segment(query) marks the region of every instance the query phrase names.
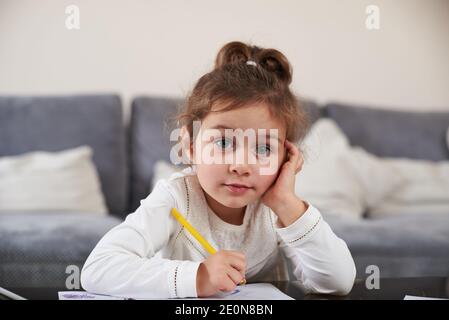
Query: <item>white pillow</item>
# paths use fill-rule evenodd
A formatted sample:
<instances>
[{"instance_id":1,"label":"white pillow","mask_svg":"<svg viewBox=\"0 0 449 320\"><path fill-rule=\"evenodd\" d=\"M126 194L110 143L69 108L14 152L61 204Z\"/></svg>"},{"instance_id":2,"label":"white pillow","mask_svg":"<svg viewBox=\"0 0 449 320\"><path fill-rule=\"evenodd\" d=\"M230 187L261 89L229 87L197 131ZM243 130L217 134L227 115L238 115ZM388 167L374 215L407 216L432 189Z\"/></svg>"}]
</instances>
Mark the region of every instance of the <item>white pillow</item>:
<instances>
[{"instance_id":1,"label":"white pillow","mask_svg":"<svg viewBox=\"0 0 449 320\"><path fill-rule=\"evenodd\" d=\"M356 179L363 196L364 209L366 211L373 207L378 206L379 203L389 196L399 188L408 182L404 178L389 161L375 156L369 153L362 148L358 147L354 147L341 155L338 160L340 166L348 175L348 179L354 178Z\"/></svg>"},{"instance_id":2,"label":"white pillow","mask_svg":"<svg viewBox=\"0 0 449 320\"><path fill-rule=\"evenodd\" d=\"M324 118L317 121L313 126L304 141L304 163L301 172L296 176L295 189L295 193L303 199L308 201L323 212L342 215L350 217L359 217L364 213L363 200L363 195L356 181L345 172L342 168L340 158L351 149L347 138L333 120Z\"/></svg>"},{"instance_id":3,"label":"white pillow","mask_svg":"<svg viewBox=\"0 0 449 320\"><path fill-rule=\"evenodd\" d=\"M82 146L73 149L57 152L46 152L38 151L15 156L0 157L0 212L23 211L72 211L105 215L107 211L97 171L91 159L93 151L89 146Z\"/></svg>"},{"instance_id":4,"label":"white pillow","mask_svg":"<svg viewBox=\"0 0 449 320\"><path fill-rule=\"evenodd\" d=\"M388 197L370 209L368 213L370 217L380 217L390 215L413 213L420 213L424 214L439 213L449 214L449 161L436 162L424 160L400 159L386 158L385 162L389 164L406 182Z\"/></svg>"},{"instance_id":5,"label":"white pillow","mask_svg":"<svg viewBox=\"0 0 449 320\"><path fill-rule=\"evenodd\" d=\"M335 214L352 218L360 218L368 208L374 205L390 193L403 182L400 176L395 174L394 170L388 166L380 159L359 148L352 148L346 136L333 120L324 118L317 121L314 125L304 141L305 148L305 160L302 171L297 175L295 189L298 196L308 201L325 213Z\"/></svg>"}]
</instances>

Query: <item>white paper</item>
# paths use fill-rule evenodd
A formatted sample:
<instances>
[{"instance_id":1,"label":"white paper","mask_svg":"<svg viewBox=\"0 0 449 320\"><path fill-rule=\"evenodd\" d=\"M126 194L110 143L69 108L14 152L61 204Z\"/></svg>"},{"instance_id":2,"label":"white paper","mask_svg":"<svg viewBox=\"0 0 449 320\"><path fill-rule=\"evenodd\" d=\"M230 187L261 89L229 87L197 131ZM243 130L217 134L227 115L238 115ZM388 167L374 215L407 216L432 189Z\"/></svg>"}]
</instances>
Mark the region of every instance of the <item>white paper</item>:
<instances>
[{"instance_id":1,"label":"white paper","mask_svg":"<svg viewBox=\"0 0 449 320\"><path fill-rule=\"evenodd\" d=\"M404 300L447 300L449 299L439 298L426 297L416 296L406 295L404 298Z\"/></svg>"},{"instance_id":2,"label":"white paper","mask_svg":"<svg viewBox=\"0 0 449 320\"><path fill-rule=\"evenodd\" d=\"M195 300L199 300L203 299L210 300L294 300L293 298L285 294L273 285L269 283L256 283L252 284L248 284L237 287L234 291L225 293L220 293L210 297L204 298L192 298Z\"/></svg>"},{"instance_id":3,"label":"white paper","mask_svg":"<svg viewBox=\"0 0 449 320\"><path fill-rule=\"evenodd\" d=\"M127 298L104 295L93 294L85 291L60 291L62 292L58 292L58 296L59 300L127 300L125 299Z\"/></svg>"},{"instance_id":4,"label":"white paper","mask_svg":"<svg viewBox=\"0 0 449 320\"><path fill-rule=\"evenodd\" d=\"M285 294L273 285L269 283L257 283L253 284L249 284L238 286L233 292L224 292L205 298L193 298L179 299L182 300L294 300L293 298ZM62 291L58 293L59 300L125 300L129 298L94 294L84 291Z\"/></svg>"}]
</instances>

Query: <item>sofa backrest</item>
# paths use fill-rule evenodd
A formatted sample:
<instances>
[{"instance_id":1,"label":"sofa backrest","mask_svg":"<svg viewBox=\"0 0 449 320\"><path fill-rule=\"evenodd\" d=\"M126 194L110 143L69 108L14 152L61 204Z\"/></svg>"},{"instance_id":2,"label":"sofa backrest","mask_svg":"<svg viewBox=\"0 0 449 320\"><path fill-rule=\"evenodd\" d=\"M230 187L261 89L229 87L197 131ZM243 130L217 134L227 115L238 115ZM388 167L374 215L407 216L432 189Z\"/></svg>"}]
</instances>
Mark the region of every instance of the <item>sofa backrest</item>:
<instances>
[{"instance_id":1,"label":"sofa backrest","mask_svg":"<svg viewBox=\"0 0 449 320\"><path fill-rule=\"evenodd\" d=\"M41 96L37 97L13 96L0 96L0 156L10 156L38 150L49 151L57 151L84 145L90 145L93 149L93 160L97 168L106 202L110 213L122 217L128 211L128 168L125 145L125 131L123 123L121 102L119 97L115 95L79 95L75 96Z\"/></svg>"},{"instance_id":2,"label":"sofa backrest","mask_svg":"<svg viewBox=\"0 0 449 320\"><path fill-rule=\"evenodd\" d=\"M449 112L420 112L396 111L359 106L346 105L334 103L325 106L327 116L334 120L347 136L352 145L361 147L371 153L381 157L406 158L439 161L449 159L449 152L446 140L446 133L449 127Z\"/></svg>"},{"instance_id":3,"label":"sofa backrest","mask_svg":"<svg viewBox=\"0 0 449 320\"><path fill-rule=\"evenodd\" d=\"M152 188L153 170L155 163L160 160L170 161L170 148L175 142L171 145L170 138L171 126L170 119L177 114L178 108L183 101L183 99L162 97L145 97L143 96L134 98L132 106L129 135L130 150L131 176L130 188L131 193L130 198L131 206L130 210L133 211L139 206L141 200L147 197Z\"/></svg>"},{"instance_id":4,"label":"sofa backrest","mask_svg":"<svg viewBox=\"0 0 449 320\"><path fill-rule=\"evenodd\" d=\"M158 160L170 160L170 133L174 126L168 122L176 113L183 102L182 98L156 97L137 97L133 100L127 145L120 98L116 95L77 95L75 96L42 96L38 97L12 96L0 96L0 156L15 155L36 150L57 151L86 144L92 147L94 151L93 160L98 170L108 209L113 214L123 218L138 207L140 203L151 191L154 165ZM313 123L322 115L334 119L348 137L352 145L363 147L367 151L382 157L404 157L437 161L449 159L449 152L445 139L449 123L449 112L413 112L395 111L332 103L322 107L310 101L305 101L304 105Z\"/></svg>"}]
</instances>

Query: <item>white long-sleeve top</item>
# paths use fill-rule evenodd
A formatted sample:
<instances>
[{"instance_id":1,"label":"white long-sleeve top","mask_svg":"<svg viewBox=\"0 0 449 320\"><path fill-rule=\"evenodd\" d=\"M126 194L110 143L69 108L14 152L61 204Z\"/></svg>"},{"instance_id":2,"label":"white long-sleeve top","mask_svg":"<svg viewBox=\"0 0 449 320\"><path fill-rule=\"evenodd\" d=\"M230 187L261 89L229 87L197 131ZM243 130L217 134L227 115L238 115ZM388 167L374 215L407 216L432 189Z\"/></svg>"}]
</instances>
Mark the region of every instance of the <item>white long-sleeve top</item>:
<instances>
[{"instance_id":1,"label":"white long-sleeve top","mask_svg":"<svg viewBox=\"0 0 449 320\"><path fill-rule=\"evenodd\" d=\"M141 201L140 207L126 218L124 222L109 231L99 242L89 256L82 270L81 281L83 288L89 292L137 298L172 298L197 297L196 283L197 271L200 263L208 257L208 253L187 230L180 225L170 212L175 206L216 250L238 250L245 254L247 263L246 278L248 282L279 280L300 280L306 289L315 293L346 294L351 290L355 277L355 266L351 255L344 241L336 236L315 207L309 203L307 211L295 222L284 228L279 227L275 213L259 201L246 206L243 225L232 225L221 220L208 206L196 175L192 170L186 169L181 172L176 173L166 180L160 180L147 198ZM285 259L289 259L295 279L289 279Z\"/></svg>"}]
</instances>

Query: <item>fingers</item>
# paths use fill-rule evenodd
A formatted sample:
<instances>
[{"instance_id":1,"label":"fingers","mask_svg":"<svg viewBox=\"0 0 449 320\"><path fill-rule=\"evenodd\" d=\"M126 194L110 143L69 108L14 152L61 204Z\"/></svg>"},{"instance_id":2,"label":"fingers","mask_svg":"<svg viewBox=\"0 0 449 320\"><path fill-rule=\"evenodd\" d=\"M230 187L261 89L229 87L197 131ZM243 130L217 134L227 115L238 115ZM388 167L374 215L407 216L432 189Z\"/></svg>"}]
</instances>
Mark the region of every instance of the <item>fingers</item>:
<instances>
[{"instance_id":1,"label":"fingers","mask_svg":"<svg viewBox=\"0 0 449 320\"><path fill-rule=\"evenodd\" d=\"M221 291L230 291L235 289L236 288L236 284L232 278L228 275L225 275L224 278L225 278L222 283L220 287L218 289ZM239 274L236 270L235 272L236 272Z\"/></svg>"},{"instance_id":2,"label":"fingers","mask_svg":"<svg viewBox=\"0 0 449 320\"><path fill-rule=\"evenodd\" d=\"M302 167L304 163L304 158L302 152L299 152L299 158L298 163L296 167L295 174L296 174L302 170Z\"/></svg>"},{"instance_id":3,"label":"fingers","mask_svg":"<svg viewBox=\"0 0 449 320\"><path fill-rule=\"evenodd\" d=\"M236 251L226 250L220 250L217 255L220 255L219 263L225 265L224 274L221 275L220 286L217 288L221 291L229 291L234 289L236 285L240 284L244 281L245 277L246 265L246 258L244 253Z\"/></svg>"},{"instance_id":4,"label":"fingers","mask_svg":"<svg viewBox=\"0 0 449 320\"><path fill-rule=\"evenodd\" d=\"M226 255L226 263L240 275L238 284L241 284L243 280L244 281L246 274L246 258L244 254L240 252L236 251L224 250L223 251Z\"/></svg>"},{"instance_id":5,"label":"fingers","mask_svg":"<svg viewBox=\"0 0 449 320\"><path fill-rule=\"evenodd\" d=\"M292 168L296 175L302 168L302 164L303 166L304 160L303 155L299 150L294 144L287 140L285 140L285 144L287 148L287 151L289 155L289 159L288 162L291 163Z\"/></svg>"},{"instance_id":6,"label":"fingers","mask_svg":"<svg viewBox=\"0 0 449 320\"><path fill-rule=\"evenodd\" d=\"M239 271L243 276L245 275L246 265L246 259L243 253L241 253L233 251L227 251L228 255L228 261L227 259L228 264Z\"/></svg>"},{"instance_id":7,"label":"fingers","mask_svg":"<svg viewBox=\"0 0 449 320\"><path fill-rule=\"evenodd\" d=\"M238 285L244 278L240 272L234 268L233 267L229 267L227 271L227 273L229 277L233 282L234 285Z\"/></svg>"},{"instance_id":8,"label":"fingers","mask_svg":"<svg viewBox=\"0 0 449 320\"><path fill-rule=\"evenodd\" d=\"M245 274L246 266L246 262L240 259L237 259L233 258L229 260L229 265L231 266L242 273L243 276Z\"/></svg>"}]
</instances>

